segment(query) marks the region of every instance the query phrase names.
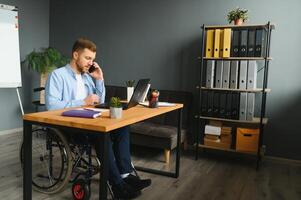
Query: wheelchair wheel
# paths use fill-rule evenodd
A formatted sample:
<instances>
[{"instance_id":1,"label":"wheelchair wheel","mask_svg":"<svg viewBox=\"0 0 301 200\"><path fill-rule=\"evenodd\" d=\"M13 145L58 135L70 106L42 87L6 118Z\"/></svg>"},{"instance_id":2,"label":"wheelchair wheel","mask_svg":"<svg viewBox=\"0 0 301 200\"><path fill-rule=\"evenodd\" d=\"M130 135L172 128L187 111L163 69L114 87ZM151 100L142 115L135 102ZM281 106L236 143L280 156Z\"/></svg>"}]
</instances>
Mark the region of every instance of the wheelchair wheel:
<instances>
[{"instance_id":1,"label":"wheelchair wheel","mask_svg":"<svg viewBox=\"0 0 301 200\"><path fill-rule=\"evenodd\" d=\"M86 181L82 179L78 179L73 185L72 187L72 191L73 199L76 200L89 200L91 194L89 185Z\"/></svg>"},{"instance_id":2,"label":"wheelchair wheel","mask_svg":"<svg viewBox=\"0 0 301 200\"><path fill-rule=\"evenodd\" d=\"M33 189L42 193L48 194L52 194L57 193L64 189L68 182L72 171L72 161L70 149L67 141L63 135L59 130L51 128L41 128L33 131L32 136L32 183ZM21 162L23 168L23 142L22 144L20 154Z\"/></svg>"}]
</instances>

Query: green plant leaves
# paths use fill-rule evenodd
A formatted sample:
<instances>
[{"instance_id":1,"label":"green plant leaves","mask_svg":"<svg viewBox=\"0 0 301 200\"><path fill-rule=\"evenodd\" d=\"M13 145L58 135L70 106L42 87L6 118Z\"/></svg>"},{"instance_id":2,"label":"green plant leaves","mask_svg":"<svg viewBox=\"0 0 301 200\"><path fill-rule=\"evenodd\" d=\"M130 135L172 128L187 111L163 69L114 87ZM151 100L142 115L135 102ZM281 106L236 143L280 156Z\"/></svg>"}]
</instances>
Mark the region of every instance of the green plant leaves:
<instances>
[{"instance_id":1,"label":"green plant leaves","mask_svg":"<svg viewBox=\"0 0 301 200\"><path fill-rule=\"evenodd\" d=\"M38 72L39 73L46 73L50 72L56 68L65 65L69 62L69 59L61 55L59 51L52 47L47 47L49 48L44 48L40 51L38 52L34 50L29 54L26 57L22 63L28 66L28 68Z\"/></svg>"},{"instance_id":2,"label":"green plant leaves","mask_svg":"<svg viewBox=\"0 0 301 200\"><path fill-rule=\"evenodd\" d=\"M237 8L230 11L227 15L228 22L231 23L231 22L236 20L238 19L242 19L244 21L248 19L248 11L247 9L243 9L238 7Z\"/></svg>"},{"instance_id":3,"label":"green plant leaves","mask_svg":"<svg viewBox=\"0 0 301 200\"><path fill-rule=\"evenodd\" d=\"M122 106L120 100L120 98L118 97L111 97L110 103L110 107L117 107L117 108Z\"/></svg>"},{"instance_id":4,"label":"green plant leaves","mask_svg":"<svg viewBox=\"0 0 301 200\"><path fill-rule=\"evenodd\" d=\"M126 86L129 87L133 87L135 82L135 80L128 80L126 81L125 82Z\"/></svg>"}]
</instances>

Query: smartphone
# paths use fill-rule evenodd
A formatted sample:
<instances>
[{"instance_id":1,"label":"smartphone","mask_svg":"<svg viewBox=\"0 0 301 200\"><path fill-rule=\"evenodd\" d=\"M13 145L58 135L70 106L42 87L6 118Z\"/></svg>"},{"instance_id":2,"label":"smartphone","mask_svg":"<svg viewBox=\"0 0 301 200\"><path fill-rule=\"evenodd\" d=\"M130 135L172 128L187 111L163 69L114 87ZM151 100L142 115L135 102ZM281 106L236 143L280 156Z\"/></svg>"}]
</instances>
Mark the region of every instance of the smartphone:
<instances>
[{"instance_id":1,"label":"smartphone","mask_svg":"<svg viewBox=\"0 0 301 200\"><path fill-rule=\"evenodd\" d=\"M93 65L91 65L88 71L90 72L88 73L91 73L95 71L96 69L97 68Z\"/></svg>"}]
</instances>

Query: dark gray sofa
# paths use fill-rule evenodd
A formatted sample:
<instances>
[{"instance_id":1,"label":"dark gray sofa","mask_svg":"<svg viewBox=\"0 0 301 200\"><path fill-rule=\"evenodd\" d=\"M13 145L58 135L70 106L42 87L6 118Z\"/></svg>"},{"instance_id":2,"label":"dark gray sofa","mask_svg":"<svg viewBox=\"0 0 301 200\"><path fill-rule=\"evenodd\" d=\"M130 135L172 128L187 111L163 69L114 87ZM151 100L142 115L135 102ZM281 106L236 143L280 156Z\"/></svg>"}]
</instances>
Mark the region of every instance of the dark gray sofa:
<instances>
[{"instance_id":1,"label":"dark gray sofa","mask_svg":"<svg viewBox=\"0 0 301 200\"><path fill-rule=\"evenodd\" d=\"M177 143L176 139L177 133L177 126L178 112L174 111L169 113L158 116L145 121L134 124L130 126L130 131L131 143L136 145L140 145L155 148L159 148L164 150L165 160L166 164L170 162L170 156L171 150L175 148ZM182 111L182 120L181 143L185 144L187 135L191 132L191 128L192 116L192 93L188 92L181 91L163 90L159 90L160 92L159 101L163 101L177 103L183 103L184 107ZM126 99L126 87L110 86L106 86L106 102L113 96L118 96L122 99Z\"/></svg>"}]
</instances>

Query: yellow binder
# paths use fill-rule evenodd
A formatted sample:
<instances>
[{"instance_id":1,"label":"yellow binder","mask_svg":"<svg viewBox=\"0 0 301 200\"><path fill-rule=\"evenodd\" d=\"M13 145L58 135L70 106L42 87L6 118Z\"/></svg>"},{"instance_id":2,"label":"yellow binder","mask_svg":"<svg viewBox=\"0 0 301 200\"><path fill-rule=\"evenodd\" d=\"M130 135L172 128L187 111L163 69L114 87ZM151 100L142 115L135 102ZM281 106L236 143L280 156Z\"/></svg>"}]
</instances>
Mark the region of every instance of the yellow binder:
<instances>
[{"instance_id":1,"label":"yellow binder","mask_svg":"<svg viewBox=\"0 0 301 200\"><path fill-rule=\"evenodd\" d=\"M213 48L214 34L214 30L207 30L206 33L206 51L205 56L206 58L210 58L213 57Z\"/></svg>"},{"instance_id":2,"label":"yellow binder","mask_svg":"<svg viewBox=\"0 0 301 200\"><path fill-rule=\"evenodd\" d=\"M223 47L224 35L224 31L225 30L221 29L220 34L220 44L219 48L220 46L219 57L223 57Z\"/></svg>"},{"instance_id":3,"label":"yellow binder","mask_svg":"<svg viewBox=\"0 0 301 200\"><path fill-rule=\"evenodd\" d=\"M219 29L215 29L214 40L214 52L213 57L217 58L219 57L220 47L220 34L221 30Z\"/></svg>"},{"instance_id":4,"label":"yellow binder","mask_svg":"<svg viewBox=\"0 0 301 200\"><path fill-rule=\"evenodd\" d=\"M229 28L227 28L223 30L223 36L222 43L223 41L222 47L223 49L221 53L222 53L222 56L220 57L230 57L231 40L231 29Z\"/></svg>"}]
</instances>

